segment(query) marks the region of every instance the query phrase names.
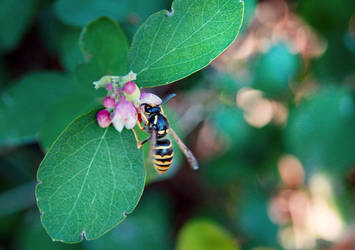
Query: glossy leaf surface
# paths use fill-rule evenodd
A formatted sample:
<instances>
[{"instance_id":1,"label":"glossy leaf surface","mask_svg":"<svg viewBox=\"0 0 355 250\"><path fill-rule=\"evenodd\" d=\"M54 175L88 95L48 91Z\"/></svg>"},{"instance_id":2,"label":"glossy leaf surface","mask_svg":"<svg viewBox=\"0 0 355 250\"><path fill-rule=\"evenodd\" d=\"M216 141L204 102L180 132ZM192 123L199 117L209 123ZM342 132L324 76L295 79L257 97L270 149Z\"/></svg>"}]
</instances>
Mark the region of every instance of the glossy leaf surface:
<instances>
[{"instance_id":1,"label":"glossy leaf surface","mask_svg":"<svg viewBox=\"0 0 355 250\"><path fill-rule=\"evenodd\" d=\"M229 46L234 40L238 33L242 22L244 6L244 2L237 0L223 0L215 1L193 0L177 0L173 2L171 13L165 10L156 13L149 18L138 30L134 37L129 54L129 69L138 74L137 79L138 84L143 87L148 87L157 86L170 83L183 78L201 69L206 66Z\"/></svg>"},{"instance_id":2,"label":"glossy leaf surface","mask_svg":"<svg viewBox=\"0 0 355 250\"><path fill-rule=\"evenodd\" d=\"M143 191L145 176L142 153L136 147L136 143L131 132L126 130L119 133L112 127L104 129L97 125L96 111L79 117L64 131L51 148L42 162L37 175L38 184L36 190L37 203L42 215L41 220L46 230L53 240L71 243L79 242L84 238L89 240L98 238L124 220L127 214L133 211Z\"/></svg>"}]
</instances>

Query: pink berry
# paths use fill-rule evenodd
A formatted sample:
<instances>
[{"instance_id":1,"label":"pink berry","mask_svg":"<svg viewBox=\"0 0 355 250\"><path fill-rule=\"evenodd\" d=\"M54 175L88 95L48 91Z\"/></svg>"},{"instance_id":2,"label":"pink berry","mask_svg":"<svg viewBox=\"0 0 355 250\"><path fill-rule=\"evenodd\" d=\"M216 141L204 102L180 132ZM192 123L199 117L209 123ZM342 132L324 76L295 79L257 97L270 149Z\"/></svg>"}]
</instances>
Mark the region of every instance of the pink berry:
<instances>
[{"instance_id":1,"label":"pink berry","mask_svg":"<svg viewBox=\"0 0 355 250\"><path fill-rule=\"evenodd\" d=\"M133 94L136 89L136 85L133 81L129 81L131 82L128 82L124 85L123 90L126 94L130 95Z\"/></svg>"},{"instance_id":2,"label":"pink berry","mask_svg":"<svg viewBox=\"0 0 355 250\"><path fill-rule=\"evenodd\" d=\"M105 97L103 101L103 104L105 108L110 109L114 108L115 104L115 99L111 97Z\"/></svg>"},{"instance_id":3,"label":"pink berry","mask_svg":"<svg viewBox=\"0 0 355 250\"><path fill-rule=\"evenodd\" d=\"M102 110L97 113L97 120L100 127L105 128L109 126L110 126L111 122L111 118L110 117L111 115L109 111L107 110Z\"/></svg>"}]
</instances>

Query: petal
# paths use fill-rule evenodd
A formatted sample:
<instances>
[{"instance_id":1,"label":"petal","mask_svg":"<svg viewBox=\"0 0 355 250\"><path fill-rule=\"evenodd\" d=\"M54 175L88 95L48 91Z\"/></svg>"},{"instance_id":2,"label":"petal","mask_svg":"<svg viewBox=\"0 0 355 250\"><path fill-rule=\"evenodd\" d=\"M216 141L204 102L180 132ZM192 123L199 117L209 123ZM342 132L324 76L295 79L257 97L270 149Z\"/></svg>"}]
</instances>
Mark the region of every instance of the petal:
<instances>
[{"instance_id":1,"label":"petal","mask_svg":"<svg viewBox=\"0 0 355 250\"><path fill-rule=\"evenodd\" d=\"M125 120L125 127L128 129L133 129L135 127L137 120L137 116L135 116L135 118L132 117Z\"/></svg>"},{"instance_id":2,"label":"petal","mask_svg":"<svg viewBox=\"0 0 355 250\"><path fill-rule=\"evenodd\" d=\"M152 94L153 93L141 92L140 99L140 104L145 103L157 105L160 105L162 102L161 98L156 95Z\"/></svg>"},{"instance_id":3,"label":"petal","mask_svg":"<svg viewBox=\"0 0 355 250\"><path fill-rule=\"evenodd\" d=\"M124 126L124 119L120 118L122 117L116 116L112 119L112 123L115 128L118 132L121 132Z\"/></svg>"}]
</instances>

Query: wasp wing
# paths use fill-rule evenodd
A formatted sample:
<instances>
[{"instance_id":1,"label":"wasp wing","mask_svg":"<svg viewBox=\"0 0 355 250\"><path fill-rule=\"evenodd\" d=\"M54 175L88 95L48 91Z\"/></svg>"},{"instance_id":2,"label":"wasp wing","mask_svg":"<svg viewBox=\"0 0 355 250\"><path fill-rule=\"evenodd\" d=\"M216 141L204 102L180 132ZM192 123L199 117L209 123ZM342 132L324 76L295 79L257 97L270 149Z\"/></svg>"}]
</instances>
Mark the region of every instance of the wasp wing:
<instances>
[{"instance_id":1,"label":"wasp wing","mask_svg":"<svg viewBox=\"0 0 355 250\"><path fill-rule=\"evenodd\" d=\"M172 128L170 126L170 131L172 135L185 155L191 168L195 170L199 169L198 161L197 160L191 151L182 141Z\"/></svg>"}]
</instances>

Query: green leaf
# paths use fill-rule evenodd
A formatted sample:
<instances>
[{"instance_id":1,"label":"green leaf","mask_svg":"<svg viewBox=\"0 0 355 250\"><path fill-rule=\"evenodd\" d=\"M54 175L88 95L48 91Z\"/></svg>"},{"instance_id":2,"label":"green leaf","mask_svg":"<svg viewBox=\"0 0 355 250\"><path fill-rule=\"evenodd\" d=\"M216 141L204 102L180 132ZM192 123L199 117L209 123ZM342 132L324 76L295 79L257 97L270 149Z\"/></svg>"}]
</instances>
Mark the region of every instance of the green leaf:
<instances>
[{"instance_id":1,"label":"green leaf","mask_svg":"<svg viewBox=\"0 0 355 250\"><path fill-rule=\"evenodd\" d=\"M126 219L121 225L113 230L103 237L97 240L84 243L85 249L90 250L102 249L109 250L123 249L136 250L148 249L161 250L173 249L172 234L171 211L172 208L166 196L156 192L147 192L143 197L133 214Z\"/></svg>"},{"instance_id":2,"label":"green leaf","mask_svg":"<svg viewBox=\"0 0 355 250\"><path fill-rule=\"evenodd\" d=\"M186 224L179 233L177 243L177 250L188 250L192 249L197 250L221 250L219 249L228 250L234 250L239 249L237 242L232 236L231 234L212 221L205 219L194 219Z\"/></svg>"},{"instance_id":3,"label":"green leaf","mask_svg":"<svg viewBox=\"0 0 355 250\"><path fill-rule=\"evenodd\" d=\"M83 26L89 23L89 22L102 16L106 16L111 18L115 18L117 16L122 16L126 5L127 5L127 1L105 0L98 1L96 0L57 0L54 6L55 13L59 19L68 25L79 26Z\"/></svg>"},{"instance_id":4,"label":"green leaf","mask_svg":"<svg viewBox=\"0 0 355 250\"><path fill-rule=\"evenodd\" d=\"M240 208L235 212L240 216L236 219L236 223L238 227L250 240L249 244L256 245L266 245L270 247L277 245L277 233L278 227L270 219L268 215L268 197L254 184L249 184L246 191L242 195L238 195L237 203L240 203Z\"/></svg>"},{"instance_id":5,"label":"green leaf","mask_svg":"<svg viewBox=\"0 0 355 250\"><path fill-rule=\"evenodd\" d=\"M158 10L165 5L166 0L151 0L148 2L145 0L122 0L124 1L110 0L57 0L54 6L55 12L58 18L64 23L68 25L79 26L83 26L87 24L91 21L102 16L106 16L114 19L120 22L127 20L130 23L136 24L145 19L152 13Z\"/></svg>"},{"instance_id":6,"label":"green leaf","mask_svg":"<svg viewBox=\"0 0 355 250\"><path fill-rule=\"evenodd\" d=\"M15 243L16 248L14 249L29 250L35 249L38 250L79 250L83 249L82 245L78 245L66 244L59 242L53 242L48 236L40 223L40 219L38 214L31 210L30 213L26 213L26 219L22 221L20 229L17 235L17 239Z\"/></svg>"},{"instance_id":7,"label":"green leaf","mask_svg":"<svg viewBox=\"0 0 355 250\"><path fill-rule=\"evenodd\" d=\"M224 140L227 145L230 145L236 148L243 149L250 141L250 136L252 132L251 126L245 121L242 110L236 107L232 107L219 105L214 108L211 112L211 122L216 131L220 131L219 136ZM225 118L228 117L228 119Z\"/></svg>"},{"instance_id":8,"label":"green leaf","mask_svg":"<svg viewBox=\"0 0 355 250\"><path fill-rule=\"evenodd\" d=\"M77 92L78 88L73 79L64 74L52 72L42 72L30 74L24 77L18 81L10 85L8 89L1 93L0 98L0 144L18 145L18 144L31 142L35 140L39 130L45 120L48 110L59 100L65 96Z\"/></svg>"},{"instance_id":9,"label":"green leaf","mask_svg":"<svg viewBox=\"0 0 355 250\"><path fill-rule=\"evenodd\" d=\"M137 83L142 87L151 87L170 83L183 78L197 71L206 66L229 46L235 39L239 31L243 17L244 1L234 0L205 1L203 0L177 0L172 3L172 13L164 10L153 15L142 25L134 36L132 46L129 53L129 69L138 74L137 79Z\"/></svg>"},{"instance_id":10,"label":"green leaf","mask_svg":"<svg viewBox=\"0 0 355 250\"><path fill-rule=\"evenodd\" d=\"M2 0L0 3L0 49L10 50L15 48L21 40L27 29L31 24L32 19L35 15L37 4L37 0L28 0L24 1L20 0Z\"/></svg>"},{"instance_id":11,"label":"green leaf","mask_svg":"<svg viewBox=\"0 0 355 250\"><path fill-rule=\"evenodd\" d=\"M92 22L85 27L81 35L80 42L80 46L86 58L86 63L78 66L76 70L76 77L80 84L92 92L95 92L92 82L99 79L104 75L122 75L127 73L127 61L128 43L124 33L116 22L111 19L103 17L105 18L100 18Z\"/></svg>"},{"instance_id":12,"label":"green leaf","mask_svg":"<svg viewBox=\"0 0 355 250\"><path fill-rule=\"evenodd\" d=\"M66 70L73 72L75 69L78 64L83 62L84 60L82 53L79 46L80 30L74 29L65 29L63 33L60 38L59 48L59 52L58 54L60 58L61 62L61 63Z\"/></svg>"},{"instance_id":13,"label":"green leaf","mask_svg":"<svg viewBox=\"0 0 355 250\"><path fill-rule=\"evenodd\" d=\"M6 216L10 214L18 212L26 209L34 205L35 201L33 193L34 189L34 183L30 182L16 187L15 188L3 193L0 193L0 217Z\"/></svg>"},{"instance_id":14,"label":"green leaf","mask_svg":"<svg viewBox=\"0 0 355 250\"><path fill-rule=\"evenodd\" d=\"M45 151L49 151L49 148L56 139L60 134L67 126L68 124L81 114L86 113L98 107L98 103L92 96L80 95L72 95L63 99L56 104L54 106L49 112L48 116L46 117L46 121L41 128L39 134L39 140L40 144Z\"/></svg>"},{"instance_id":15,"label":"green leaf","mask_svg":"<svg viewBox=\"0 0 355 250\"><path fill-rule=\"evenodd\" d=\"M42 215L41 220L46 230L52 239L69 243L81 242L83 238L90 240L96 239L110 230L125 219L126 215L134 210L143 192L145 176L142 152L137 149L135 140L131 131L123 130L120 134L111 126L105 129L101 128L97 125L96 111L79 117L64 131L51 148L42 162L37 174L37 179L39 183L36 188L37 203Z\"/></svg>"},{"instance_id":16,"label":"green leaf","mask_svg":"<svg viewBox=\"0 0 355 250\"><path fill-rule=\"evenodd\" d=\"M287 46L287 45L283 43L278 44L273 46L267 53L262 55L259 59L256 66L256 74L254 85L254 87L263 91L268 95L272 97L283 97L286 93L290 92L290 84L291 82L299 72L301 67L301 62L298 54L293 54Z\"/></svg>"},{"instance_id":17,"label":"green leaf","mask_svg":"<svg viewBox=\"0 0 355 250\"><path fill-rule=\"evenodd\" d=\"M307 100L302 103L290 114L287 126L284 131L285 144L288 152L293 154L299 158L306 169L306 173L309 175L319 170L324 170L328 171L332 174L343 174L350 168L355 161L355 157L353 149L355 148L355 102L350 90L348 89L336 86L323 86Z\"/></svg>"}]
</instances>

